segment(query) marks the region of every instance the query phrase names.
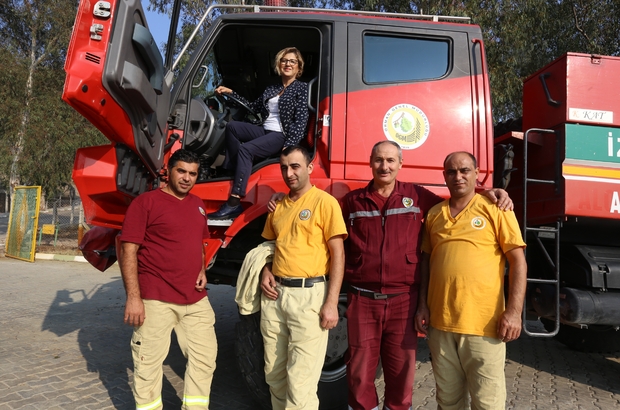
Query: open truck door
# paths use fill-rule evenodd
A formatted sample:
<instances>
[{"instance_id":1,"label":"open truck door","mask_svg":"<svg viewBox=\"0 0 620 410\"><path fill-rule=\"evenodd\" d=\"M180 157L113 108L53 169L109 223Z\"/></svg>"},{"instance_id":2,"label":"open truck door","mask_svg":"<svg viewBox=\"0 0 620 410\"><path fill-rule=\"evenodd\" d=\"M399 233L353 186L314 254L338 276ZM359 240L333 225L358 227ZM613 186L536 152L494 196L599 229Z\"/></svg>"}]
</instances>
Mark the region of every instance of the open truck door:
<instances>
[{"instance_id":1,"label":"open truck door","mask_svg":"<svg viewBox=\"0 0 620 410\"><path fill-rule=\"evenodd\" d=\"M170 102L171 74L165 67L162 56L150 32L140 0L80 2L65 65L66 77L63 99L96 126L113 144L77 150L74 172L74 179L85 205L86 220L90 223L100 221L99 225L118 227L122 221L125 210L132 198L152 187L163 167L168 128L167 123ZM99 176L96 184L86 176L94 172ZM176 30L176 24L171 24L171 31Z\"/></svg>"},{"instance_id":2,"label":"open truck door","mask_svg":"<svg viewBox=\"0 0 620 410\"><path fill-rule=\"evenodd\" d=\"M98 1L93 6L93 2L80 2L78 13L65 66L67 74L63 99L85 116L113 143L122 144L139 156L150 174L157 175L163 164L170 96L171 81L165 81L166 72L162 56L149 30L140 0L114 2Z\"/></svg>"},{"instance_id":3,"label":"open truck door","mask_svg":"<svg viewBox=\"0 0 620 410\"><path fill-rule=\"evenodd\" d=\"M156 173L162 166L166 136L171 83L164 83L164 69L162 57L150 32L139 0L117 2L116 16L106 54L106 60L101 83L129 118L132 128L132 135L127 134L122 136L120 142L136 148L131 150L138 154L151 173Z\"/></svg>"}]
</instances>

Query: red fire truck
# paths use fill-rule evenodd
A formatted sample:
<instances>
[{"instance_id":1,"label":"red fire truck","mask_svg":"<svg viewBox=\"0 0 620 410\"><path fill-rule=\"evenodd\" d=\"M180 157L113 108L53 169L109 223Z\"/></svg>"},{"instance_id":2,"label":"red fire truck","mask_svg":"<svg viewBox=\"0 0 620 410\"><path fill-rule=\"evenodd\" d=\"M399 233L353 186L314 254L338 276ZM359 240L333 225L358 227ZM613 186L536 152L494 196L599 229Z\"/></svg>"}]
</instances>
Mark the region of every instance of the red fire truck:
<instances>
[{"instance_id":1,"label":"red fire truck","mask_svg":"<svg viewBox=\"0 0 620 410\"><path fill-rule=\"evenodd\" d=\"M470 151L479 159L479 187L504 186L510 191L528 244L529 283L527 309L529 319L542 319L547 330L526 325L526 333L557 337L576 348L616 346L620 316L620 244L614 232L620 221L620 131L619 99L619 58L569 54L536 73L525 82L523 121L499 124L494 135L487 65L481 29L464 18L261 6L212 6L201 21L209 26L200 40L188 43L174 60L174 35L170 35L165 58L160 56L139 1L81 1L65 65L67 74L63 99L88 119L111 141L108 145L79 149L72 176L80 193L88 223L107 229L107 238L90 255L109 255L131 199L166 180L166 158L180 146L200 154L202 171L192 192L203 199L207 212L213 212L226 200L232 186L230 177L216 173L222 154L225 123L251 120L254 114L228 99L215 96L214 89L222 83L252 101L277 78L271 65L278 50L293 45L301 51L306 62L302 80L309 83L308 107L311 114L306 138L302 143L313 153L313 184L339 198L352 189L364 186L371 177L368 162L369 149L379 140L392 140L403 147L404 166L398 178L419 184L447 197L441 170L445 155L456 150ZM234 284L245 253L260 243L269 197L286 189L275 157L255 163L242 204L245 211L233 221L210 223L211 238L207 247L208 279L211 284ZM322 409L341 408L346 402L344 354L347 348L345 317L332 332L319 389ZM258 400L268 406L269 401L262 370L262 344L255 317L241 317L237 346L241 371ZM171 32L176 33L179 1L175 2Z\"/></svg>"}]
</instances>

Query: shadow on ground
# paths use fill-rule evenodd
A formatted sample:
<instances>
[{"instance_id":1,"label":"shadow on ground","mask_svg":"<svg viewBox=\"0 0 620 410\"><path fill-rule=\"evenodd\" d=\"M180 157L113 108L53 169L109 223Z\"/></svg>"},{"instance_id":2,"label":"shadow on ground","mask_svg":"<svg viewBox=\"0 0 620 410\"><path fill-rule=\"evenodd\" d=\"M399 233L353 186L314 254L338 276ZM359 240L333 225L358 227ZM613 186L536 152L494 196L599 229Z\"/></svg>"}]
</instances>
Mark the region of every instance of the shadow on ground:
<instances>
[{"instance_id":1,"label":"shadow on ground","mask_svg":"<svg viewBox=\"0 0 620 410\"><path fill-rule=\"evenodd\" d=\"M130 383L130 377L133 367L129 344L133 328L123 324L124 296L119 298L119 294L124 295L122 280L118 279L109 283L98 285L89 290L75 289L67 289L59 290L46 315L42 325L42 330L49 330L59 337L78 330L78 341L80 350L85 360L88 371L98 373L98 377L105 387L115 408L128 410L135 408ZM173 342L166 362L182 379L185 367L185 360L174 337ZM164 401L164 406L171 408L181 408L181 401L169 380L164 376L162 397Z\"/></svg>"}]
</instances>

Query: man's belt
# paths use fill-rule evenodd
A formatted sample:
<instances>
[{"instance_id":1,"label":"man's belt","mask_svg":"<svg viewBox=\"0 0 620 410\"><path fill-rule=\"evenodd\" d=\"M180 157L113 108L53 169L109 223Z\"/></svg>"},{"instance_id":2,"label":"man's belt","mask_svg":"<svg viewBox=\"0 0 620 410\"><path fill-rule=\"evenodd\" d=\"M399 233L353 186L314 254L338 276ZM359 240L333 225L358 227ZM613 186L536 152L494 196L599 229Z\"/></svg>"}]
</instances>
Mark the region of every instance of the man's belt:
<instances>
[{"instance_id":1,"label":"man's belt","mask_svg":"<svg viewBox=\"0 0 620 410\"><path fill-rule=\"evenodd\" d=\"M305 288L312 287L315 283L319 283L328 281L329 277L325 275L309 278L285 278L274 275L275 281L279 283L284 286L291 287L301 287Z\"/></svg>"},{"instance_id":2,"label":"man's belt","mask_svg":"<svg viewBox=\"0 0 620 410\"><path fill-rule=\"evenodd\" d=\"M397 296L401 295L405 292L400 293L390 294L386 294L356 289L352 287L350 289L351 294L352 293L361 296L376 300L388 299Z\"/></svg>"}]
</instances>

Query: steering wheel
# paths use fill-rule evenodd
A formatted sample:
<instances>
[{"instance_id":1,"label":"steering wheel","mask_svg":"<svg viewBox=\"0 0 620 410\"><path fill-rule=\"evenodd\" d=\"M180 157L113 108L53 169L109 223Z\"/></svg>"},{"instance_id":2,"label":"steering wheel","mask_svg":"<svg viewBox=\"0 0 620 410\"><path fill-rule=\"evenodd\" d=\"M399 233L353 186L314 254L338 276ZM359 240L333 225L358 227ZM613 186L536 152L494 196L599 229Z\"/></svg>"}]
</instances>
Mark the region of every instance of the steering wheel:
<instances>
[{"instance_id":1,"label":"steering wheel","mask_svg":"<svg viewBox=\"0 0 620 410\"><path fill-rule=\"evenodd\" d=\"M250 115L258 120L260 118L257 113L244 102L231 94L223 93L221 94L215 94L215 97L225 106L230 106L231 101L235 103L240 107L245 110L246 116ZM249 122L254 123L254 120Z\"/></svg>"}]
</instances>

